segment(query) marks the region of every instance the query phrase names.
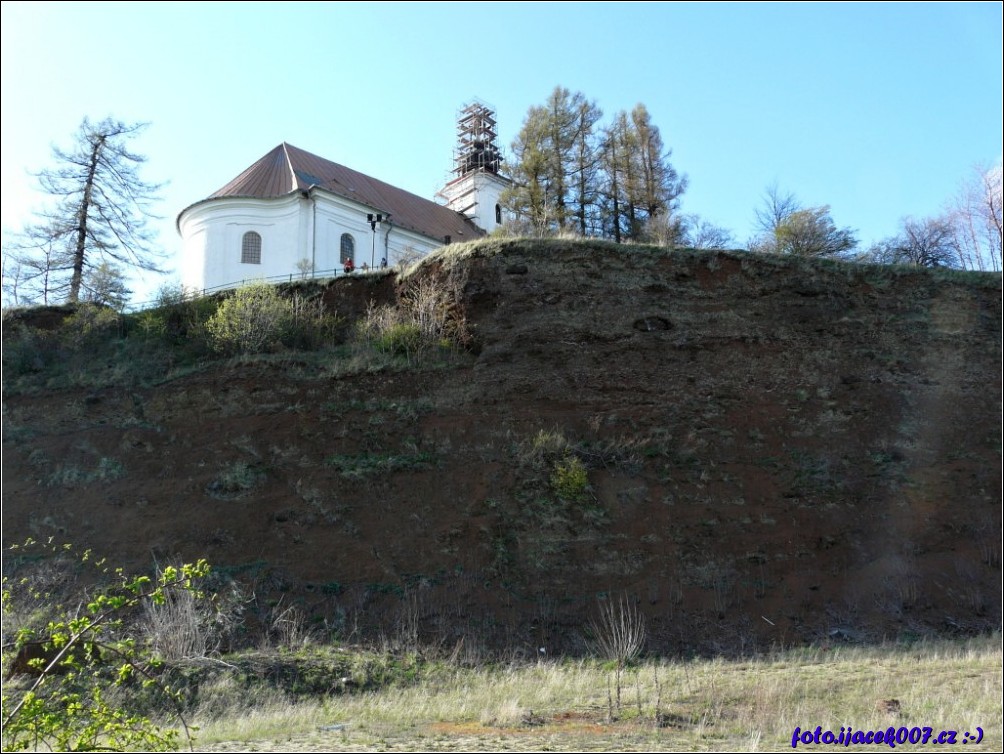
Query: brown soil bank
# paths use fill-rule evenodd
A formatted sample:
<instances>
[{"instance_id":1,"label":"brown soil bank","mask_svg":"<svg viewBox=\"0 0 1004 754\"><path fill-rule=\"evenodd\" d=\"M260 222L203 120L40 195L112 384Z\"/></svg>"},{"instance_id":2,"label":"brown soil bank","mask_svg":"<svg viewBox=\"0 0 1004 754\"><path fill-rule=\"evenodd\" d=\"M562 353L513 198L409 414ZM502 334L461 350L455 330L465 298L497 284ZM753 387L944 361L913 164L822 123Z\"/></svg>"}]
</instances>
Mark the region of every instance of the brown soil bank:
<instances>
[{"instance_id":1,"label":"brown soil bank","mask_svg":"<svg viewBox=\"0 0 1004 754\"><path fill-rule=\"evenodd\" d=\"M326 362L286 356L221 362L152 387L118 385L7 396L3 456L3 542L53 536L92 548L135 570L171 557L204 558L249 587L258 600L300 605L315 627L345 637L386 637L552 653L586 649L601 600L631 600L646 617L650 650L732 651L811 641L862 641L891 636L978 632L1001 626L1001 276L947 273L727 253L683 252L585 242L489 242L447 250L426 261L398 290L425 279L451 291L471 334L470 354L441 363L429 358L411 368L356 369L335 351ZM339 297L338 281L323 294L330 304Z\"/></svg>"}]
</instances>

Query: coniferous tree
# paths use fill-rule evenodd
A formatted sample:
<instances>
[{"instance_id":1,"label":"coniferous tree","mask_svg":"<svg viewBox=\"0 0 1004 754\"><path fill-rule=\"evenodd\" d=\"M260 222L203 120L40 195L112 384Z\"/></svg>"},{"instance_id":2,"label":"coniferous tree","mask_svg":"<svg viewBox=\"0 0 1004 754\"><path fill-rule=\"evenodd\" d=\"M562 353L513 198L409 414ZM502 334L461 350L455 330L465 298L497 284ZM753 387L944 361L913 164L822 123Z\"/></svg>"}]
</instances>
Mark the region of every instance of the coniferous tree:
<instances>
[{"instance_id":1,"label":"coniferous tree","mask_svg":"<svg viewBox=\"0 0 1004 754\"><path fill-rule=\"evenodd\" d=\"M640 103L632 110L631 119L638 164L638 174L637 185L639 192L637 199L646 222L650 222L661 216L664 223L668 221L675 227L681 227L680 220L675 218L679 205L679 199L686 187L686 178L680 176L669 161L670 151L665 149L659 128L653 124L646 107Z\"/></svg>"},{"instance_id":2,"label":"coniferous tree","mask_svg":"<svg viewBox=\"0 0 1004 754\"><path fill-rule=\"evenodd\" d=\"M504 193L502 199L509 212L536 235L545 235L548 231L550 216L548 204L548 160L546 151L547 127L547 111L541 107L532 107L512 145L514 159L506 163L512 184Z\"/></svg>"},{"instance_id":3,"label":"coniferous tree","mask_svg":"<svg viewBox=\"0 0 1004 754\"><path fill-rule=\"evenodd\" d=\"M126 286L124 274L120 268L107 262L102 262L96 266L89 268L82 283L81 300L111 307L117 310L122 310L127 303L132 292Z\"/></svg>"},{"instance_id":4,"label":"coniferous tree","mask_svg":"<svg viewBox=\"0 0 1004 754\"><path fill-rule=\"evenodd\" d=\"M571 93L567 88L556 87L548 98L547 107L548 138L543 146L547 155L549 193L553 196L554 220L559 230L566 229L575 223L582 234L586 234L586 218L590 211L595 189L589 185L596 172L596 143L595 126L602 112L580 92Z\"/></svg>"},{"instance_id":5,"label":"coniferous tree","mask_svg":"<svg viewBox=\"0 0 1004 754\"><path fill-rule=\"evenodd\" d=\"M594 102L589 102L583 96L576 107L576 129L573 153L572 176L574 188L573 201L573 213L581 236L588 236L595 228L599 191L599 170L601 155L596 126L603 113Z\"/></svg>"},{"instance_id":6,"label":"coniferous tree","mask_svg":"<svg viewBox=\"0 0 1004 754\"><path fill-rule=\"evenodd\" d=\"M677 238L683 236L683 222L676 214L686 183L671 164L659 130L644 105L638 104L630 114L621 111L605 129L598 128L602 110L580 92L573 93L560 86L554 89L543 106L532 106L512 146L514 158L509 164L509 176L514 184L505 197L508 209L538 236L573 228L582 235L601 235L618 241Z\"/></svg>"},{"instance_id":7,"label":"coniferous tree","mask_svg":"<svg viewBox=\"0 0 1004 754\"><path fill-rule=\"evenodd\" d=\"M634 147L626 115L623 111L618 113L613 122L604 132L602 155L602 166L601 209L603 217L602 226L604 236L611 238L618 243L631 237L633 222L635 214L632 198L634 190L634 172L631 165Z\"/></svg>"},{"instance_id":8,"label":"coniferous tree","mask_svg":"<svg viewBox=\"0 0 1004 754\"><path fill-rule=\"evenodd\" d=\"M43 191L56 199L55 205L40 214L40 222L26 227L16 247L21 261L34 260L39 276L44 279L45 299L58 290L69 302L76 302L84 296L86 275L103 263L118 264L149 271L162 272L157 263L163 255L152 247L152 238L146 227L146 220L153 217L150 210L160 186L143 181L137 173L145 158L128 150L127 142L145 128L145 124L128 124L108 118L93 125L86 117L79 128L72 150L52 149L58 166L37 174Z\"/></svg>"},{"instance_id":9,"label":"coniferous tree","mask_svg":"<svg viewBox=\"0 0 1004 754\"><path fill-rule=\"evenodd\" d=\"M595 103L588 102L582 93L571 93L567 88L555 87L544 105L531 108L512 146L515 159L510 164L509 176L513 181L513 186L506 196L506 203L512 213L528 222L536 234L541 235L576 226L580 233L586 234L595 202L595 179L597 163L597 151L594 127L601 114Z\"/></svg>"},{"instance_id":10,"label":"coniferous tree","mask_svg":"<svg viewBox=\"0 0 1004 754\"><path fill-rule=\"evenodd\" d=\"M547 137L542 145L546 156L547 182L554 210L554 221L559 229L564 229L569 219L569 196L575 141L576 113L569 90L557 86L548 99L546 109L546 129Z\"/></svg>"}]
</instances>

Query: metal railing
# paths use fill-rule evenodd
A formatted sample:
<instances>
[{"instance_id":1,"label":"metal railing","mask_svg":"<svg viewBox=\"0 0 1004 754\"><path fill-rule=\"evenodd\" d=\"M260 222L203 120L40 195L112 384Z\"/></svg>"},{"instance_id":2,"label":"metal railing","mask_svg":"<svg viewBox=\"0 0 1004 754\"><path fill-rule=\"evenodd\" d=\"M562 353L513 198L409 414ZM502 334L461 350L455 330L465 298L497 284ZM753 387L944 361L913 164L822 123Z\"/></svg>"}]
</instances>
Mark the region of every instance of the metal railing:
<instances>
[{"instance_id":1,"label":"metal railing","mask_svg":"<svg viewBox=\"0 0 1004 754\"><path fill-rule=\"evenodd\" d=\"M309 280L328 280L337 278L365 274L386 273L392 268L378 268L363 270L358 268L347 274L342 267L329 270L317 270L309 272L296 272L283 275L263 276L248 278L219 285L200 289L185 289L186 296L201 298L220 292L236 289L248 284L258 282L263 282L275 284ZM122 310L126 312L134 312L155 306L160 302L156 299L142 302L131 302Z\"/></svg>"}]
</instances>

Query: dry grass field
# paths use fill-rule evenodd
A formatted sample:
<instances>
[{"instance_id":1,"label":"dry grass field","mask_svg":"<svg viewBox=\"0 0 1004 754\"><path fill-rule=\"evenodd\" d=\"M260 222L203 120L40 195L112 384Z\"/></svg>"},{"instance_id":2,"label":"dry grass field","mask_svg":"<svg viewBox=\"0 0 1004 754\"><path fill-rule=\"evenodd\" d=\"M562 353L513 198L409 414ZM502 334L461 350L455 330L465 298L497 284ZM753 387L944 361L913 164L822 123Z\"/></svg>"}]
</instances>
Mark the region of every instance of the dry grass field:
<instances>
[{"instance_id":1,"label":"dry grass field","mask_svg":"<svg viewBox=\"0 0 1004 754\"><path fill-rule=\"evenodd\" d=\"M599 751L789 750L794 728L840 731L844 725L860 731L931 727L934 738L943 730L955 730L959 743L983 728L983 739L975 749L993 752L1002 746L1002 656L1000 636L961 641L922 642L911 646L804 648L748 660L645 661L623 672L619 709L613 669L593 661L551 662L509 668L455 669L422 684L309 700L293 700L277 692L243 693L224 681L195 716L197 749L215 751L398 751L406 750ZM897 744L896 749L914 750L926 746Z\"/></svg>"}]
</instances>

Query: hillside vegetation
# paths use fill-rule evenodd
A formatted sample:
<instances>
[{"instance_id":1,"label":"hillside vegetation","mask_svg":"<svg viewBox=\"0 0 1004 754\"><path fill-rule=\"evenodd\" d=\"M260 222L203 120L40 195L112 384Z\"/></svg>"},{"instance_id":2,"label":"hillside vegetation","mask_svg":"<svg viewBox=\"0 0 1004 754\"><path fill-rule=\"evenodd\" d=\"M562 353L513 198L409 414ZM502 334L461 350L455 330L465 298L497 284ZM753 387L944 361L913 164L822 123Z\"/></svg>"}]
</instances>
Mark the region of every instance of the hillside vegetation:
<instances>
[{"instance_id":1,"label":"hillside vegetation","mask_svg":"<svg viewBox=\"0 0 1004 754\"><path fill-rule=\"evenodd\" d=\"M8 312L4 324L3 544L53 537L103 554L136 572L160 563L205 558L240 597L249 627L228 637L231 647L253 644L279 611L295 607L303 631L323 639L457 647L475 653L585 653L595 646L604 604L633 605L647 626L646 652L730 653L807 643L981 633L1001 625L1001 276L873 266L728 252L690 252L582 241L490 241L446 248L404 275L375 274L282 288L300 306L257 354L215 346L208 323L220 300L167 301L162 308L124 317L96 309ZM24 574L40 564L6 559L5 574Z\"/></svg>"}]
</instances>

